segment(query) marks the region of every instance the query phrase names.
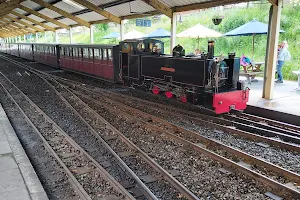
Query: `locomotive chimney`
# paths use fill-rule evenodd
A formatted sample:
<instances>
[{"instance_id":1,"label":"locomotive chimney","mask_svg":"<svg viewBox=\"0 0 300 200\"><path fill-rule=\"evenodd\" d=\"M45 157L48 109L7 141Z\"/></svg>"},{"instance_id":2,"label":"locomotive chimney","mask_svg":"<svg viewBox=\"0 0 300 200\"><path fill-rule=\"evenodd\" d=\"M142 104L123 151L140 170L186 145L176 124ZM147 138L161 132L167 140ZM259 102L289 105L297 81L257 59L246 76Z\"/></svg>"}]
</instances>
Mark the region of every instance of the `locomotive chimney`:
<instances>
[{"instance_id":1,"label":"locomotive chimney","mask_svg":"<svg viewBox=\"0 0 300 200\"><path fill-rule=\"evenodd\" d=\"M209 41L208 44L208 57L209 59L213 59L214 57L214 41Z\"/></svg>"}]
</instances>

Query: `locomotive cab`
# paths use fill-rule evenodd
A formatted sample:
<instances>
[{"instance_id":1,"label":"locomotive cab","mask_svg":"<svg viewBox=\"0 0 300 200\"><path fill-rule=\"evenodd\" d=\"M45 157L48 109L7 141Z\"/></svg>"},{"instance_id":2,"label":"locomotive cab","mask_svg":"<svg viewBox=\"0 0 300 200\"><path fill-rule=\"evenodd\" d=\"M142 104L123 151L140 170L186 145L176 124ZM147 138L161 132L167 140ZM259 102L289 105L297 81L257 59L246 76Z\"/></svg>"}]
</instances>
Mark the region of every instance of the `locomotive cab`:
<instances>
[{"instance_id":1,"label":"locomotive cab","mask_svg":"<svg viewBox=\"0 0 300 200\"><path fill-rule=\"evenodd\" d=\"M163 54L164 54L164 43L161 41L153 39L136 39L134 40L125 40L121 42L120 43L120 51L119 55L120 59L120 67L119 65L120 73L120 79L127 82L133 79L138 80L141 78L141 68L140 70L141 62L141 56L159 56Z\"/></svg>"}]
</instances>

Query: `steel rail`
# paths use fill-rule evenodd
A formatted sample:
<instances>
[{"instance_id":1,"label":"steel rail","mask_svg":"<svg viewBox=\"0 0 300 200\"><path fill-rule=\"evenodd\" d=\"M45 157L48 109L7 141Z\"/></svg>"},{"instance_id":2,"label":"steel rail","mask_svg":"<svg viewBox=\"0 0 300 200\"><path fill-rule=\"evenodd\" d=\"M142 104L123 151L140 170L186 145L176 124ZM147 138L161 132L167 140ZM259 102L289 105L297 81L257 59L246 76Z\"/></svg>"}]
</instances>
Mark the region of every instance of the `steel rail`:
<instances>
[{"instance_id":1,"label":"steel rail","mask_svg":"<svg viewBox=\"0 0 300 200\"><path fill-rule=\"evenodd\" d=\"M89 129L97 139L99 139L101 142L105 147L113 156L117 161L119 165L121 168L126 170L127 174L135 180L139 186L143 189L143 194L148 197L148 199L158 200L157 198L149 189L140 179L128 166L120 157L109 145L97 132L84 118L69 102L55 87L55 86L51 84L51 83L44 79L43 79L46 83L50 85L55 92L62 100L81 120ZM106 122L103 122L102 119L100 119L102 122L106 124ZM73 95L72 92L71 95Z\"/></svg>"},{"instance_id":2,"label":"steel rail","mask_svg":"<svg viewBox=\"0 0 300 200\"><path fill-rule=\"evenodd\" d=\"M278 137L284 141L285 142L291 143L300 148L300 134L292 133L289 135L275 131L258 127L253 126L245 123L235 122L236 121L231 121L217 117L202 114L198 113L197 118L182 114L176 113L175 115L173 112L173 116L179 116L183 118L184 119L196 122L202 123L203 119L205 121L211 121L215 123L217 123L221 125L230 126L235 128L238 130L250 132L257 132L253 134L256 134L268 137ZM172 114L172 112L168 111L164 111L170 113L168 114ZM152 109L157 110L157 107Z\"/></svg>"},{"instance_id":3,"label":"steel rail","mask_svg":"<svg viewBox=\"0 0 300 200\"><path fill-rule=\"evenodd\" d=\"M215 121L213 122L223 123L228 126L235 126L240 129L246 131L252 131L257 132L262 135L265 135L270 137L274 137L278 136L282 138L283 140L287 142L291 142L295 144L300 144L300 133L291 130L287 130L291 128L286 126L285 125L286 129L279 128L270 126L264 124L256 123L252 121L244 119L239 118L228 114L222 115L225 119L218 117L214 116L213 113L210 115L199 113L194 113L190 111L183 110L179 108L176 108L168 106L167 107L173 110L180 111L181 114L186 115L191 115L195 117L199 117L202 119L206 120L207 119ZM155 102L151 102L143 99L138 99L138 98L122 94L120 94L120 96L125 97L132 99L137 99L140 101L150 104L154 105L153 110L154 108L165 106ZM119 96L119 94L117 93L110 92L110 94ZM229 121L228 119L234 120L234 118L237 122L233 121ZM297 128L295 127L298 127L293 125L292 127ZM207 109L203 109L206 110L207 112Z\"/></svg>"},{"instance_id":4,"label":"steel rail","mask_svg":"<svg viewBox=\"0 0 300 200\"><path fill-rule=\"evenodd\" d=\"M153 160L144 152L133 143L120 132L113 126L103 118L99 115L96 113L98 115L98 119L99 119L103 122L116 133L119 135L123 142L124 142L130 147L135 150L139 152L139 154L143 157L145 161L149 164L158 172L162 174L163 174L164 178L172 184L179 191L188 199L193 200L198 200L200 199L196 196L178 181L170 174L159 165ZM74 107L70 105L66 99L61 95L59 95L63 101L67 103L67 104L81 119L93 132L94 134L98 136L97 138L101 140L111 151L113 151L109 146L97 133L83 117L76 111ZM36 74L38 72L33 72L34 70L28 69L25 64L19 64L18 62L14 61L16 65L24 65L23 68L25 68L29 70L34 73L45 81L49 84L45 79ZM124 163L124 167L129 170L134 174L131 170L121 159L114 151L114 154L119 158L116 158L120 161ZM151 199L158 199L149 191L150 192L147 196L151 197ZM52 86L52 87L55 91L55 92L59 94L59 92ZM76 97L85 104L83 101L74 94L72 94ZM49 78L48 74L43 73L43 75L47 76ZM89 108L91 112L93 112L92 108L87 107ZM138 178L135 174L134 176L138 179ZM141 181L140 182L143 184Z\"/></svg>"},{"instance_id":5,"label":"steel rail","mask_svg":"<svg viewBox=\"0 0 300 200\"><path fill-rule=\"evenodd\" d=\"M223 115L224 118L228 120L234 121L239 123L246 124L250 126L252 126L268 130L281 133L286 135L288 136L292 136L300 138L300 132L299 132L295 130L292 131L292 130L280 128L276 126L273 126L268 124L260 123L256 121L250 120L240 116L231 115L231 114L229 115Z\"/></svg>"},{"instance_id":6,"label":"steel rail","mask_svg":"<svg viewBox=\"0 0 300 200\"><path fill-rule=\"evenodd\" d=\"M254 122L258 122L257 126L261 127L261 123L260 125L259 122L263 121L270 125L277 126L275 127L264 125L264 127L266 127L270 128L274 131L280 131L288 133L293 133L293 131L299 132L300 134L300 127L295 125L290 124L269 119L257 116L251 115L252 114L241 113L238 117L240 117L239 119L235 115L235 117L238 121L240 118L241 121L241 118L247 118L253 121ZM63 80L65 79L60 77L50 74L49 75L57 79L59 79ZM80 84L82 83L72 80L69 79L67 80L73 83L81 85ZM210 114L215 116L213 112L211 110L203 108L199 108L210 112ZM141 101L143 101L149 103L155 103L142 99L138 99ZM118 95L127 96L127 98L130 98L130 97L130 96L122 94L118 94ZM177 111L181 110L186 112L186 110L183 110L179 108L178 109ZM39 70L36 71L39 71L41 73L46 73ZM196 114L198 113L194 113L188 112L190 114ZM225 114L225 118L229 115ZM11 59L4 56L2 56L8 59ZM245 123L248 123L249 125L250 121L249 121ZM234 116L230 115L230 118ZM170 107L173 109L174 109L174 107ZM131 98L135 98L136 97L132 97ZM113 92L109 92L112 93L113 95ZM281 128L284 127L285 129ZM91 85L86 85L89 86ZM95 86L90 86L93 87Z\"/></svg>"},{"instance_id":7,"label":"steel rail","mask_svg":"<svg viewBox=\"0 0 300 200\"><path fill-rule=\"evenodd\" d=\"M156 171L162 174L165 179L166 180L179 191L188 199L193 200L198 200L200 199L196 196L194 194L178 181L169 173L153 160L144 152L139 148L111 124L107 121L105 119L92 109L85 103L76 95L65 87L63 86L73 97L74 97L92 113L96 116L95 120L99 119L101 122L105 123L107 127L108 127L115 133L117 133L124 143L125 143L132 149L138 152L145 161ZM76 114L80 116L81 120L83 120L88 127L96 134L98 135L97 133L92 127L78 112L62 95L63 100L68 104ZM101 140L106 143L103 139L99 136ZM60 93L59 91L56 92Z\"/></svg>"},{"instance_id":8,"label":"steel rail","mask_svg":"<svg viewBox=\"0 0 300 200\"><path fill-rule=\"evenodd\" d=\"M87 200L92 200L90 196L87 193L82 186L68 168L60 158L49 144L44 137L25 113L23 110L15 100L12 96L3 85L4 84L0 83L1 86L7 95L10 99L15 105L22 114L25 119L26 122L30 125L40 138L42 140L45 147L48 152L52 154L52 156L56 159L59 164L64 170L67 176L69 181L74 188L77 193L80 197L81 198Z\"/></svg>"},{"instance_id":9,"label":"steel rail","mask_svg":"<svg viewBox=\"0 0 300 200\"><path fill-rule=\"evenodd\" d=\"M215 153L211 151L192 142L188 141L161 128L162 127L155 126L132 115L125 112L119 110L105 103L99 101L95 101L99 105L103 106L120 114L135 121L139 121L147 127L157 131L157 134L162 134L177 141L177 142L181 143L188 149L193 149L198 152L207 156L225 165L226 166L231 167L236 169L240 172L255 180L259 181L266 185L270 187L274 190L274 193L285 196L286 192L293 197L300 198L300 193L297 191L269 178L243 166L234 162ZM84 98L94 101L96 99L84 95L83 99ZM292 177L293 172L288 172L290 177L293 179L298 179ZM273 168L275 167L279 170L279 168L272 164L269 166ZM288 170L281 169L281 172L285 172Z\"/></svg>"},{"instance_id":10,"label":"steel rail","mask_svg":"<svg viewBox=\"0 0 300 200\"><path fill-rule=\"evenodd\" d=\"M186 118L190 118L199 123L199 125L208 127L213 129L217 129L228 132L234 135L238 135L245 138L255 141L266 142L274 146L286 149L286 150L300 152L300 146L289 143L271 138L259 135L245 131L236 129L234 128L235 127L222 125L208 120L199 119L195 117L190 117L192 116L196 116L200 115L198 113L194 113L190 111L186 111L189 115L182 114L178 113L175 115L180 116ZM90 93L96 95L98 95L107 96L107 92L104 92L94 91L83 86L73 85L72 86L74 87ZM153 104L156 105L151 108L152 109L162 112L162 111L167 112L170 116L174 116L174 113L169 111L170 109L177 110L179 109L177 108L173 109L171 106L169 110L167 106L161 110L157 108L161 106L156 103ZM183 112L185 110L179 110L179 111ZM64 81L65 84L70 85L65 82ZM122 98L123 101L126 98ZM124 95L125 96L129 97L130 96ZM117 95L113 95L115 96L117 97ZM121 95L120 96L118 96L119 99Z\"/></svg>"},{"instance_id":11,"label":"steel rail","mask_svg":"<svg viewBox=\"0 0 300 200\"><path fill-rule=\"evenodd\" d=\"M226 151L234 155L236 155L244 159L249 162L253 165L259 165L267 169L272 170L280 175L282 175L288 179L294 181L300 185L300 175L294 172L290 171L278 166L271 163L255 157L251 155L221 143L215 140L208 138L197 133L192 131L187 130L179 126L169 122L159 117L149 114L116 101L102 96L101 98L105 99L105 101L110 102L129 111L129 113L135 113L133 115L140 115L149 119L158 124L161 124L170 128L175 132L180 132L184 135L189 135L200 140L204 144L209 148L211 147L213 149L217 147L222 150ZM91 97L85 96L84 98L88 99L96 104L103 106L107 106L103 103L98 100ZM83 94L77 91L73 91L73 93L77 94L82 96ZM161 126L155 125L153 125L159 127Z\"/></svg>"},{"instance_id":12,"label":"steel rail","mask_svg":"<svg viewBox=\"0 0 300 200\"><path fill-rule=\"evenodd\" d=\"M109 182L114 189L121 194L125 196L125 199L130 200L134 200L135 198L122 186L96 161L83 149L66 133L48 116L26 95L11 81L1 72L0 73L2 75L29 103L32 106L52 125L52 127L56 129L72 147L82 153L83 157L84 156L91 161L96 168L96 169L103 177L107 182Z\"/></svg>"},{"instance_id":13,"label":"steel rail","mask_svg":"<svg viewBox=\"0 0 300 200\"><path fill-rule=\"evenodd\" d=\"M300 126L298 126L291 124L270 119L257 116L245 113L241 113L234 117L237 117L250 120L259 123L265 123L270 126L277 127L279 129L287 130L296 132L300 133Z\"/></svg>"}]
</instances>

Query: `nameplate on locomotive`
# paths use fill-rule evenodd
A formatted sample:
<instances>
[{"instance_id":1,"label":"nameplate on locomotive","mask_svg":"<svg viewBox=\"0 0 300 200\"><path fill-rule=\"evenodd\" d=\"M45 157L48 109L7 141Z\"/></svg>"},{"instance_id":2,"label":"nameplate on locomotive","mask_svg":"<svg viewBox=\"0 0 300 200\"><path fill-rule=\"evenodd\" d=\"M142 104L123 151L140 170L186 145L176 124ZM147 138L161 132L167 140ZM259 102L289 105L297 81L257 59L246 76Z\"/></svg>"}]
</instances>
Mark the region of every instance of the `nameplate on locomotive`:
<instances>
[{"instance_id":1,"label":"nameplate on locomotive","mask_svg":"<svg viewBox=\"0 0 300 200\"><path fill-rule=\"evenodd\" d=\"M161 67L161 71L175 72L175 69L173 68Z\"/></svg>"}]
</instances>

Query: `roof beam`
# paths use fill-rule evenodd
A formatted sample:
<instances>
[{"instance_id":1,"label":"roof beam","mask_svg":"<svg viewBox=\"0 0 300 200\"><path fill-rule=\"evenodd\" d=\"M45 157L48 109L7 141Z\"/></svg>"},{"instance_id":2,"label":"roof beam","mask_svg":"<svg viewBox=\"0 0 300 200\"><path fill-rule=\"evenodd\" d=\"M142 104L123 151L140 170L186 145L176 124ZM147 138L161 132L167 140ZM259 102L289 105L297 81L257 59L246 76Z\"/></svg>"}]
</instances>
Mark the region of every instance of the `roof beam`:
<instances>
[{"instance_id":1,"label":"roof beam","mask_svg":"<svg viewBox=\"0 0 300 200\"><path fill-rule=\"evenodd\" d=\"M214 1L210 1L201 3L192 4L183 6L175 7L173 9L174 12L181 12L193 10L197 10L210 8L225 5L241 3L245 2L245 0L212 0Z\"/></svg>"},{"instance_id":2,"label":"roof beam","mask_svg":"<svg viewBox=\"0 0 300 200\"><path fill-rule=\"evenodd\" d=\"M10 21L7 19L2 18L1 21L2 19L2 24L3 22L6 26L6 24L11 24L16 27L22 30L26 28L26 27L21 26L17 24L12 21Z\"/></svg>"},{"instance_id":3,"label":"roof beam","mask_svg":"<svg viewBox=\"0 0 300 200\"><path fill-rule=\"evenodd\" d=\"M77 23L87 27L90 28L90 23L89 23L84 20L80 19L80 18L73 15L54 6L48 3L43 1L44 0L30 0L44 7L56 12L57 13L58 13L63 16L72 20L76 21Z\"/></svg>"},{"instance_id":4,"label":"roof beam","mask_svg":"<svg viewBox=\"0 0 300 200\"><path fill-rule=\"evenodd\" d=\"M5 2L0 4L0 10L3 11L3 9L7 10L11 9L11 10L17 7L18 5L19 4L25 0L12 0L14 1Z\"/></svg>"},{"instance_id":5,"label":"roof beam","mask_svg":"<svg viewBox=\"0 0 300 200\"><path fill-rule=\"evenodd\" d=\"M6 34L6 35L11 36L18 36L18 34L14 33L10 32L12 31L8 31L5 29L1 28L0 30Z\"/></svg>"},{"instance_id":6,"label":"roof beam","mask_svg":"<svg viewBox=\"0 0 300 200\"><path fill-rule=\"evenodd\" d=\"M141 14L136 14L124 16L121 17L121 19L134 19L142 17L145 17L146 14L150 16L156 15L161 13L157 11L152 11L147 13Z\"/></svg>"},{"instance_id":7,"label":"roof beam","mask_svg":"<svg viewBox=\"0 0 300 200\"><path fill-rule=\"evenodd\" d=\"M74 1L93 11L105 17L111 21L117 23L117 24L121 24L121 19L118 17L95 5L85 0L72 0Z\"/></svg>"},{"instance_id":8,"label":"roof beam","mask_svg":"<svg viewBox=\"0 0 300 200\"><path fill-rule=\"evenodd\" d=\"M45 28L46 30L51 31L55 31L55 28L49 26L45 24L35 20L31 18L26 16L14 11L13 11L10 13L16 16L31 22L35 24Z\"/></svg>"},{"instance_id":9,"label":"roof beam","mask_svg":"<svg viewBox=\"0 0 300 200\"><path fill-rule=\"evenodd\" d=\"M3 21L0 21L0 23L3 23L0 25L3 29L4 28L14 31L19 32L25 32L24 27L20 26L21 25L16 24L13 22L6 19L0 19Z\"/></svg>"},{"instance_id":10,"label":"roof beam","mask_svg":"<svg viewBox=\"0 0 300 200\"><path fill-rule=\"evenodd\" d=\"M172 9L167 6L159 1L160 0L141 0L143 1L151 6L163 14L169 17L170 18L174 17L173 16L173 12Z\"/></svg>"},{"instance_id":11,"label":"roof beam","mask_svg":"<svg viewBox=\"0 0 300 200\"><path fill-rule=\"evenodd\" d=\"M31 14L36 15L36 16L41 18L45 20L46 21L50 22L59 26L62 28L68 29L71 28L67 25L62 23L47 16L36 11L22 5L18 5L18 9L19 8Z\"/></svg>"},{"instance_id":12,"label":"roof beam","mask_svg":"<svg viewBox=\"0 0 300 200\"><path fill-rule=\"evenodd\" d=\"M268 0L272 5L277 6L278 6L278 0Z\"/></svg>"},{"instance_id":13,"label":"roof beam","mask_svg":"<svg viewBox=\"0 0 300 200\"><path fill-rule=\"evenodd\" d=\"M4 17L16 22L22 24L26 27L29 27L39 32L44 32L45 30L40 29L32 25L27 23L15 18L11 17L7 15L5 16Z\"/></svg>"},{"instance_id":14,"label":"roof beam","mask_svg":"<svg viewBox=\"0 0 300 200\"><path fill-rule=\"evenodd\" d=\"M15 32L19 34L25 34L26 32L22 30L12 26L11 24L7 25L4 27L2 28L7 29L11 31Z\"/></svg>"}]
</instances>

